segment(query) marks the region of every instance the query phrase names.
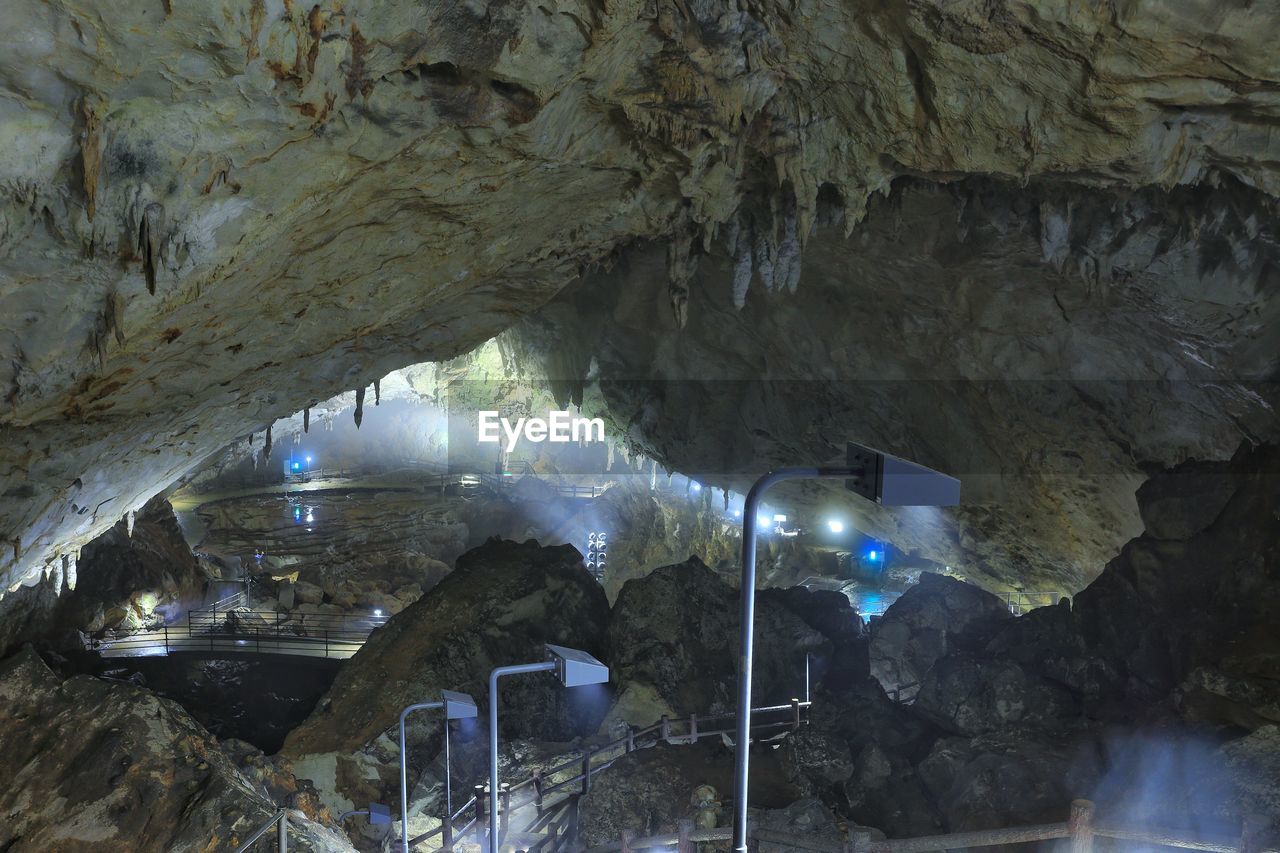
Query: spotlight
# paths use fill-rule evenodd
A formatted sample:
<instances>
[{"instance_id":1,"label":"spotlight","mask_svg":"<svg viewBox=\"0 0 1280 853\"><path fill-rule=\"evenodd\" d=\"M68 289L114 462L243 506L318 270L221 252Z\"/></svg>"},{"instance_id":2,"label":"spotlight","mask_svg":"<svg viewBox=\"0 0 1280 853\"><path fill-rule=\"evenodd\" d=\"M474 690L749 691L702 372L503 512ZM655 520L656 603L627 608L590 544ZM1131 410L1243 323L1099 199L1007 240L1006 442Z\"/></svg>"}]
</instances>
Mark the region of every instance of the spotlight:
<instances>
[{"instance_id":1,"label":"spotlight","mask_svg":"<svg viewBox=\"0 0 1280 853\"><path fill-rule=\"evenodd\" d=\"M305 460L309 465L312 461L312 456L308 455L305 458Z\"/></svg>"},{"instance_id":2,"label":"spotlight","mask_svg":"<svg viewBox=\"0 0 1280 853\"><path fill-rule=\"evenodd\" d=\"M695 492L699 492L702 488L700 484L696 482L691 482L691 489Z\"/></svg>"},{"instance_id":3,"label":"spotlight","mask_svg":"<svg viewBox=\"0 0 1280 853\"><path fill-rule=\"evenodd\" d=\"M844 523L837 519L828 519L827 525L831 533L836 534L841 534L844 530Z\"/></svg>"},{"instance_id":4,"label":"spotlight","mask_svg":"<svg viewBox=\"0 0 1280 853\"><path fill-rule=\"evenodd\" d=\"M375 609L372 614L376 617L382 617L383 613L384 612L380 609Z\"/></svg>"},{"instance_id":5,"label":"spotlight","mask_svg":"<svg viewBox=\"0 0 1280 853\"><path fill-rule=\"evenodd\" d=\"M787 516L783 514L776 514L772 517L774 522L783 523L787 521Z\"/></svg>"},{"instance_id":6,"label":"spotlight","mask_svg":"<svg viewBox=\"0 0 1280 853\"><path fill-rule=\"evenodd\" d=\"M734 518L741 517L742 513L742 511L738 509L734 509L736 510L733 510L733 514Z\"/></svg>"},{"instance_id":7,"label":"spotlight","mask_svg":"<svg viewBox=\"0 0 1280 853\"><path fill-rule=\"evenodd\" d=\"M770 529L770 522L768 517L764 515L759 515L757 518L757 525L763 529Z\"/></svg>"}]
</instances>

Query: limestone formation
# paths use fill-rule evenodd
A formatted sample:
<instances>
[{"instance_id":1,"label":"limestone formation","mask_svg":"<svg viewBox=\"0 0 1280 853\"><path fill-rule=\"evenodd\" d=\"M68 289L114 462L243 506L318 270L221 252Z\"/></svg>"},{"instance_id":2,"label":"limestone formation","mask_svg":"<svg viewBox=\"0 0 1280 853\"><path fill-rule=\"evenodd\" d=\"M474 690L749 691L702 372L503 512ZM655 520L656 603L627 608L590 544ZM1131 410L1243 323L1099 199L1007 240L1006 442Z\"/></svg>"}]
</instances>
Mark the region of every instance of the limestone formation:
<instances>
[{"instance_id":1,"label":"limestone formation","mask_svg":"<svg viewBox=\"0 0 1280 853\"><path fill-rule=\"evenodd\" d=\"M189 851L234 848L282 806L296 809L303 801L275 802L262 787L240 772L215 741L178 706L135 687L79 675L63 681L29 648L0 662L0 733L0 814L0 844L10 851L88 851L106 849ZM333 819L327 812L313 810L311 815L291 810L289 849L330 852L352 850L345 837L319 822Z\"/></svg>"},{"instance_id":2,"label":"limestone formation","mask_svg":"<svg viewBox=\"0 0 1280 853\"><path fill-rule=\"evenodd\" d=\"M1168 379L1195 362L1242 380L1269 376L1273 340L1261 332L1203 334L1221 304L1232 317L1268 285L1260 261L1279 184L1270 83L1275 77L1272 9L1177 3L1174 10L1053 3L781 6L698 3L428 6L399 0L306 4L158 3L106 9L20 0L5 6L0 62L0 135L9 153L0 169L0 385L7 408L0 418L0 535L15 545L0 557L5 590L85 543L218 449L282 416L415 361L451 357L494 335L588 269L614 263L625 246L660 239L662 259L633 297L665 301L662 329L719 316L702 291L712 284L728 327L748 322L751 301L805 299L826 264L811 255L820 196L838 198L850 230L903 174L940 182L975 173L1018 184L1045 178L1068 189L1026 212L970 204L960 231L979 233L982 221L1032 222L1040 255L1086 284L1058 297L1060 315L1106 314L1127 303L1162 333L1123 346L1127 368L1173 354ZM1182 216L1178 230L1212 249L1202 275L1179 274L1186 249L1141 225L1152 193L1221 194L1221 214ZM987 326L983 351L999 369L1026 360L1004 342L1010 325L970 277L931 302ZM1098 192L1117 215L1097 239L1087 238L1078 187ZM1073 320L1032 350L1051 362L1092 336ZM721 233L736 235L725 273L706 283L699 260L718 250ZM924 255L931 228L912 228L903 255ZM1234 364L1223 355L1229 337L1246 340L1252 356ZM1129 443L1139 464L1177 452ZM1098 544L1116 543L1124 514L1116 509ZM1188 450L1222 450L1224 425ZM895 340L923 330L905 320L891 327ZM1228 390L1228 407L1245 414L1251 402ZM657 447L645 454L679 466L679 455ZM1073 457L1047 446L1047 460L1069 467ZM873 213L886 226L901 217L880 205ZM34 491L19 500L8 493L20 482ZM969 347L943 360L963 367ZM1163 291L1144 284L1157 276L1173 283Z\"/></svg>"}]
</instances>

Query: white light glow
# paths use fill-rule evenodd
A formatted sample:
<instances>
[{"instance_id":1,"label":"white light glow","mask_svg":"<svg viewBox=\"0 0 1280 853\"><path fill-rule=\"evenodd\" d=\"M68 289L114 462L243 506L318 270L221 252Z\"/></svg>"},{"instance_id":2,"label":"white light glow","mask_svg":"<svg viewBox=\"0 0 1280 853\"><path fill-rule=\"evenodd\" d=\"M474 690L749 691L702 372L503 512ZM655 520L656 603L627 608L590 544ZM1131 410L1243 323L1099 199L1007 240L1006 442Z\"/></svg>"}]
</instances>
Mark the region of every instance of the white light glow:
<instances>
[{"instance_id":1,"label":"white light glow","mask_svg":"<svg viewBox=\"0 0 1280 853\"><path fill-rule=\"evenodd\" d=\"M375 609L372 614L376 617L380 617L383 615L383 611L380 609Z\"/></svg>"},{"instance_id":2,"label":"white light glow","mask_svg":"<svg viewBox=\"0 0 1280 853\"><path fill-rule=\"evenodd\" d=\"M828 519L827 525L831 533L838 534L844 532L844 523L837 519Z\"/></svg>"},{"instance_id":3,"label":"white light glow","mask_svg":"<svg viewBox=\"0 0 1280 853\"><path fill-rule=\"evenodd\" d=\"M775 514L773 517L773 521L777 522L782 523L787 521L787 516L783 514Z\"/></svg>"}]
</instances>

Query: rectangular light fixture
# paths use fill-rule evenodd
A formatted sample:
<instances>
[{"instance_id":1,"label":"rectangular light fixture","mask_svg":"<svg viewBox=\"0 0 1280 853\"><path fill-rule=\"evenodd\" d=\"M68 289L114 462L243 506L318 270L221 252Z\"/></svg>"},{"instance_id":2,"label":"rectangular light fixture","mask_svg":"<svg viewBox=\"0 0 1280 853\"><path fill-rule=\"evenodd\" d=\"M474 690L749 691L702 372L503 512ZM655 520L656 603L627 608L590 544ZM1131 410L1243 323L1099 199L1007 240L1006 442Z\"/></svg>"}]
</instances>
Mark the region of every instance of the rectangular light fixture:
<instances>
[{"instance_id":1,"label":"rectangular light fixture","mask_svg":"<svg viewBox=\"0 0 1280 853\"><path fill-rule=\"evenodd\" d=\"M473 698L469 694L448 690L442 690L441 694L447 719L465 719L477 717L477 706Z\"/></svg>"},{"instance_id":2,"label":"rectangular light fixture","mask_svg":"<svg viewBox=\"0 0 1280 853\"><path fill-rule=\"evenodd\" d=\"M847 443L847 466L856 473L846 481L846 487L860 496L885 506L954 506L960 502L960 480L898 457L856 444Z\"/></svg>"},{"instance_id":3,"label":"rectangular light fixture","mask_svg":"<svg viewBox=\"0 0 1280 853\"><path fill-rule=\"evenodd\" d=\"M555 663L555 675L567 687L572 687L607 682L609 678L609 668L587 652L551 644L546 644L548 659Z\"/></svg>"}]
</instances>

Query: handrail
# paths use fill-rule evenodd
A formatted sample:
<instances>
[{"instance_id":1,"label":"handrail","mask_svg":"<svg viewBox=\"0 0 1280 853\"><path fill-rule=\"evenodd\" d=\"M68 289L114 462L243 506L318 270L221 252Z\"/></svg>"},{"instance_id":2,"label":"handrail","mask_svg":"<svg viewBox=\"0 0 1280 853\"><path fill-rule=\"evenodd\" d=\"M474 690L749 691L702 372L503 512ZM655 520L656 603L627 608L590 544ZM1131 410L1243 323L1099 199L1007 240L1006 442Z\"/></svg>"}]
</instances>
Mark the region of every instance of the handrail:
<instances>
[{"instance_id":1,"label":"handrail","mask_svg":"<svg viewBox=\"0 0 1280 853\"><path fill-rule=\"evenodd\" d=\"M287 849L288 829L288 814L286 809L280 809L271 818L257 829L246 841L236 848L235 853L244 853L258 840L262 837L274 826L278 827L278 853L286 853Z\"/></svg>"},{"instance_id":2,"label":"handrail","mask_svg":"<svg viewBox=\"0 0 1280 853\"><path fill-rule=\"evenodd\" d=\"M1205 838L1194 834L1158 828L1131 828L1108 823L1093 824L1094 803L1087 800L1075 800L1070 804L1069 819L1065 822L969 831L901 839L873 840L868 831L854 831L847 843L834 844L810 837L762 828L751 828L747 836L757 841L795 847L821 853L926 853L955 849L1038 842L1056 839L1071 839L1073 853L1091 853L1095 837L1223 853L1248 850L1254 853L1280 853L1275 843L1265 848L1260 842L1261 833L1258 825L1246 820L1239 839ZM696 843L732 840L732 827L696 830L690 820L681 820L677 831L636 838L628 834L620 841L588 848L582 853L624 853L662 847L675 847L678 853L693 853Z\"/></svg>"}]
</instances>

